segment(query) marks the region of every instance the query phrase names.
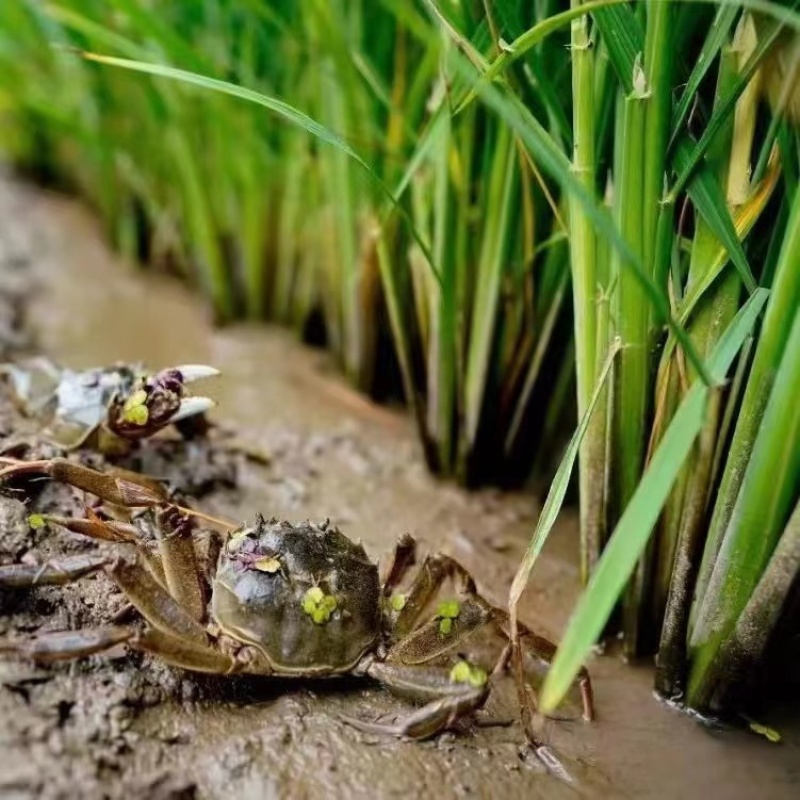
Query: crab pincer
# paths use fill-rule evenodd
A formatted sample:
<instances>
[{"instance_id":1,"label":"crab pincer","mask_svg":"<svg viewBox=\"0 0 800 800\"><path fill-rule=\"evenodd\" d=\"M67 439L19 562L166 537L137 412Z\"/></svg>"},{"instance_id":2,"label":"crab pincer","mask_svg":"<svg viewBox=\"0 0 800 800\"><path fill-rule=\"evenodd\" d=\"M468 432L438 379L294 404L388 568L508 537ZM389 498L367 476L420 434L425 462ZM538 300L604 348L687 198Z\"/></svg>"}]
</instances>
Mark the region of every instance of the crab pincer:
<instances>
[{"instance_id":1,"label":"crab pincer","mask_svg":"<svg viewBox=\"0 0 800 800\"><path fill-rule=\"evenodd\" d=\"M183 365L164 369L152 375L140 377L127 392L115 395L109 404L107 416L107 426L116 435L131 440L149 437L167 426L207 412L216 405L214 401L204 396L188 396L186 387L195 381L219 375L219 371L212 367L204 365Z\"/></svg>"}]
</instances>

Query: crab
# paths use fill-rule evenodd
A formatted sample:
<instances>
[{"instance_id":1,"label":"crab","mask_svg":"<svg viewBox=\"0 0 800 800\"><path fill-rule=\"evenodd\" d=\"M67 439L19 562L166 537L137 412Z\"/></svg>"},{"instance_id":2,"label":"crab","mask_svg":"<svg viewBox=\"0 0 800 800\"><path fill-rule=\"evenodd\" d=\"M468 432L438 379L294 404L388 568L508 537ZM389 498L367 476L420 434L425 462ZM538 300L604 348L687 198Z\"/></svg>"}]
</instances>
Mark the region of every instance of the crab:
<instances>
[{"instance_id":1,"label":"crab","mask_svg":"<svg viewBox=\"0 0 800 800\"><path fill-rule=\"evenodd\" d=\"M199 417L215 405L211 399L199 396L187 397L186 386L197 380L218 375L218 370L206 365L186 365L168 368L149 375L140 364L116 364L112 366L76 371L58 366L45 357L35 357L19 362L0 365L0 371L10 382L16 403L23 414L36 420L42 427L41 434L47 440L68 450L84 446L94 447L104 453L126 450L134 442L151 436L169 425Z\"/></svg>"},{"instance_id":2,"label":"crab","mask_svg":"<svg viewBox=\"0 0 800 800\"><path fill-rule=\"evenodd\" d=\"M37 517L31 524L51 523L114 544L115 555L80 556L35 567L24 565L0 566L0 586L15 587L64 582L103 569L142 617L143 624L118 625L0 641L0 653L45 662L87 656L124 645L186 670L224 675L240 674L311 679L348 675L370 678L421 706L392 723L345 718L348 723L366 731L416 739L432 737L483 707L497 675L509 665L511 650L508 614L480 595L473 578L456 560L442 553L427 555L405 593L397 591L416 562L416 542L408 535L401 536L382 574L362 547L329 523L292 522L256 516L254 524L234 527L222 522L214 566L201 566L194 533L202 513L178 505L162 484L133 474L107 474L63 459L13 464L0 472L0 479L39 472L83 490L116 508L141 509L123 521L87 508L87 518ZM467 643L481 631L494 630L508 642L500 656L485 668L461 655ZM521 626L520 647L549 663L556 649L552 643ZM594 717L592 690L588 673L583 668L578 678L586 721ZM156 548L142 534L136 513L155 521ZM441 591L446 584L454 586L454 596L441 600ZM528 686L519 695L534 702Z\"/></svg>"}]
</instances>

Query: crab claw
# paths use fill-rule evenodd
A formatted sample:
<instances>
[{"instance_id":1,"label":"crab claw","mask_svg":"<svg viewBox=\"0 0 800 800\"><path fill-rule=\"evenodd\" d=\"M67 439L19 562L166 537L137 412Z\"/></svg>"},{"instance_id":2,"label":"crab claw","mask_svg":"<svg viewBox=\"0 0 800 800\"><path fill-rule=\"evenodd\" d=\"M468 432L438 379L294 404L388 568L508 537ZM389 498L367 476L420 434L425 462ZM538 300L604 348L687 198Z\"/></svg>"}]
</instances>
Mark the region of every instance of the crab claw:
<instances>
[{"instance_id":1,"label":"crab claw","mask_svg":"<svg viewBox=\"0 0 800 800\"><path fill-rule=\"evenodd\" d=\"M172 368L172 370L180 373L184 384L192 383L198 380L219 376L221 372L215 368L207 365L188 364L190 365L183 365Z\"/></svg>"},{"instance_id":2,"label":"crab claw","mask_svg":"<svg viewBox=\"0 0 800 800\"><path fill-rule=\"evenodd\" d=\"M167 420L171 424L187 418L207 412L216 406L216 402L208 397L200 396L193 396L193 397L182 399L178 410Z\"/></svg>"},{"instance_id":3,"label":"crab claw","mask_svg":"<svg viewBox=\"0 0 800 800\"><path fill-rule=\"evenodd\" d=\"M168 425L203 413L214 407L214 401L206 397L186 397L186 384L220 374L215 368L204 365L185 365L164 369L153 375L143 377L136 382L127 395L114 397L108 408L107 425L116 434L127 439L139 439L149 437Z\"/></svg>"}]
</instances>

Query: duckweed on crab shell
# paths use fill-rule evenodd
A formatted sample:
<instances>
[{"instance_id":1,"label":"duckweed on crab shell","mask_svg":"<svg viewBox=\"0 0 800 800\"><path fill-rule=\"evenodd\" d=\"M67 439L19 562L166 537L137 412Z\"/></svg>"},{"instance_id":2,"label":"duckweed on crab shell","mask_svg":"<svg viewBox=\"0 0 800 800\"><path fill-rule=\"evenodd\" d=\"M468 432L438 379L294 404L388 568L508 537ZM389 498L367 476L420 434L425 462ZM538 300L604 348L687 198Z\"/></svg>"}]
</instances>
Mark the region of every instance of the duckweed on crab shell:
<instances>
[{"instance_id":1,"label":"duckweed on crab shell","mask_svg":"<svg viewBox=\"0 0 800 800\"><path fill-rule=\"evenodd\" d=\"M452 631L453 625L453 621L458 618L461 612L460 603L456 600L450 600L439 603L437 610L437 617L439 620L439 633L444 636L449 635Z\"/></svg>"},{"instance_id":2,"label":"duckweed on crab shell","mask_svg":"<svg viewBox=\"0 0 800 800\"><path fill-rule=\"evenodd\" d=\"M393 594L390 600L390 605L393 611L398 612L402 611L406 604L406 596L402 594Z\"/></svg>"},{"instance_id":3,"label":"duckweed on crab shell","mask_svg":"<svg viewBox=\"0 0 800 800\"><path fill-rule=\"evenodd\" d=\"M308 589L304 596L302 605L305 613L312 618L315 624L324 624L329 621L330 617L337 607L337 603L336 598L331 595L326 595L320 587L315 586Z\"/></svg>"},{"instance_id":4,"label":"duckweed on crab shell","mask_svg":"<svg viewBox=\"0 0 800 800\"><path fill-rule=\"evenodd\" d=\"M123 407L122 414L122 420L129 423L140 426L146 425L149 418L149 410L146 404L148 397L146 390L138 390L127 399Z\"/></svg>"},{"instance_id":5,"label":"duckweed on crab shell","mask_svg":"<svg viewBox=\"0 0 800 800\"><path fill-rule=\"evenodd\" d=\"M273 574L279 570L281 566L279 558L273 557L264 557L254 562L253 567L257 570L271 574Z\"/></svg>"},{"instance_id":6,"label":"duckweed on crab shell","mask_svg":"<svg viewBox=\"0 0 800 800\"><path fill-rule=\"evenodd\" d=\"M29 527L33 530L39 530L45 527L46 523L45 517L41 514L37 513L33 513L28 516L28 521Z\"/></svg>"},{"instance_id":7,"label":"duckweed on crab shell","mask_svg":"<svg viewBox=\"0 0 800 800\"><path fill-rule=\"evenodd\" d=\"M481 668L471 664L465 660L461 660L455 664L450 673L450 681L454 683L467 683L474 688L480 688L485 685L488 679L487 673Z\"/></svg>"}]
</instances>

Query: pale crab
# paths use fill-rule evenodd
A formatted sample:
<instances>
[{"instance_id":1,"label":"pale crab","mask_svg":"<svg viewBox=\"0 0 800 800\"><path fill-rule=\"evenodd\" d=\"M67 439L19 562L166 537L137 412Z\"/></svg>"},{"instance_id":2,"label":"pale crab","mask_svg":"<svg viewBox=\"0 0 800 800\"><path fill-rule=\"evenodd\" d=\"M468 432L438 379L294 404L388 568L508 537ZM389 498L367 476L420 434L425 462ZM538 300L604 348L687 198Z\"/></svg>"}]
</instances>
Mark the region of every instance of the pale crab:
<instances>
[{"instance_id":1,"label":"pale crab","mask_svg":"<svg viewBox=\"0 0 800 800\"><path fill-rule=\"evenodd\" d=\"M200 417L216 404L207 397L187 395L187 385L198 380L218 375L218 370L206 365L181 365L149 374L141 364L121 364L77 371L58 366L45 357L35 357L18 362L0 365L0 375L5 376L10 384L16 405L24 415L36 421L41 437L68 450L87 445L104 453L125 451L134 442L151 436L169 425Z\"/></svg>"},{"instance_id":2,"label":"pale crab","mask_svg":"<svg viewBox=\"0 0 800 800\"><path fill-rule=\"evenodd\" d=\"M0 586L15 587L64 582L103 569L144 619L144 624L52 633L0 642L0 652L41 662L80 657L108 650L122 644L151 654L173 666L206 673L312 678L352 675L369 677L423 706L392 723L346 720L362 730L418 739L434 736L483 706L490 692L494 678L509 665L511 645L485 669L461 655L469 639L490 627L509 642L508 614L488 602L477 590L472 576L451 557L441 554L428 555L403 595L397 591L415 561L416 544L408 534L400 538L382 575L363 549L330 524L294 523L257 516L254 525L229 529L221 536L213 565L202 567L193 531L203 514L176 505L162 484L130 473L109 475L62 459L15 463L0 472L0 479L41 473L90 493L114 507L140 508L157 521L155 542L148 542L134 523L105 517L90 509L85 519L54 517L36 520L37 525L47 521L100 540L116 542L120 553L114 556L81 556L36 567L21 565L0 566ZM521 643L532 655L549 663L556 647L521 625ZM579 678L585 720L594 716L591 683L585 668ZM445 583L453 584L455 596L435 604ZM525 687L519 696L533 704L532 690Z\"/></svg>"}]
</instances>

